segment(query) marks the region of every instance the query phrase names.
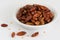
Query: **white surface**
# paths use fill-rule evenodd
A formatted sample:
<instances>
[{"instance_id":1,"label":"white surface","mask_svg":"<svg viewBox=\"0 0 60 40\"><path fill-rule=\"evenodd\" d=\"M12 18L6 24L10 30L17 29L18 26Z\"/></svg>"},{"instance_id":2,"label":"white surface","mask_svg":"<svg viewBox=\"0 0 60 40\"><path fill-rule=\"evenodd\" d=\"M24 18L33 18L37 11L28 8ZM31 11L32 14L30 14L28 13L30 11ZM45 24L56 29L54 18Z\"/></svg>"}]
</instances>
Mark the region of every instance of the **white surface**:
<instances>
[{"instance_id":1,"label":"white surface","mask_svg":"<svg viewBox=\"0 0 60 40\"><path fill-rule=\"evenodd\" d=\"M5 23L9 25L7 26L9 27L5 28L0 27L0 39L3 40L60 40L60 4L59 6L60 2L59 0L0 0L0 24ZM13 13L17 13L16 12L19 8L19 7L24 5L25 4L33 4L31 3L36 4L36 3L41 4L49 5L53 8L54 8L58 16L57 15L57 19L55 23L46 27L42 28L44 27L40 28L40 30L28 30L21 28L21 26L14 21L13 16L12 18ZM11 32L16 32L20 31L23 30L27 32L28 33L24 36L22 37L24 38L16 36L15 38L11 38ZM39 31L40 33L40 35L34 38L30 37L27 37L28 34L30 36L33 32L38 31ZM46 32L44 35L43 31L47 31ZM8 30L8 28L11 28L11 30ZM10 23L12 20L13 24ZM22 30L17 30L20 28Z\"/></svg>"}]
</instances>

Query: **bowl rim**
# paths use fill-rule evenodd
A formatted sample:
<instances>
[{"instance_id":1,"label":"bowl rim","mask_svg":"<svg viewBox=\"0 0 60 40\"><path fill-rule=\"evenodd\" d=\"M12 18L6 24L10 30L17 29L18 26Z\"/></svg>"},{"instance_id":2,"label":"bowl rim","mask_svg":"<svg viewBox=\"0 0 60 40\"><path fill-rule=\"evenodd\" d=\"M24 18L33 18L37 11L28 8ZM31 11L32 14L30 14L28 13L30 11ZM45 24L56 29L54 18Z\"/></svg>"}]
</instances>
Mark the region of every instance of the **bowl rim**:
<instances>
[{"instance_id":1,"label":"bowl rim","mask_svg":"<svg viewBox=\"0 0 60 40\"><path fill-rule=\"evenodd\" d=\"M41 27L51 24L55 22L57 17L57 13L56 13L55 9L49 6L48 7L44 5L42 5L50 9L51 11L54 15L54 16L53 20L49 23L42 25L28 25L23 23L19 21L16 17L17 12L13 14L13 17L15 21L19 24L27 27L27 26L32 27ZM18 10L19 10L19 9L18 8Z\"/></svg>"}]
</instances>

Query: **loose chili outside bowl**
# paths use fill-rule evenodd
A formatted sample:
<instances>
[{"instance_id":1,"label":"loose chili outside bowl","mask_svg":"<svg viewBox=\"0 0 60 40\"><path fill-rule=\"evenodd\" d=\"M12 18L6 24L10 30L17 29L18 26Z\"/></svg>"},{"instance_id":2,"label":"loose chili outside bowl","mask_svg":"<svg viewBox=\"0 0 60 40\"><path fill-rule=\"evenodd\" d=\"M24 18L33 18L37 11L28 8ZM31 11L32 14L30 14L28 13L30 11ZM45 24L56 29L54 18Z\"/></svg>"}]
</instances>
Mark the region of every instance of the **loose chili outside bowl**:
<instances>
[{"instance_id":1,"label":"loose chili outside bowl","mask_svg":"<svg viewBox=\"0 0 60 40\"><path fill-rule=\"evenodd\" d=\"M46 7L50 9L50 10L54 15L54 17L52 21L46 24L42 25L28 25L23 23L18 20L16 16L17 14L17 12L13 14L14 20L21 26L19 27L23 27L23 28L32 30L35 29L40 29L42 27L47 27L55 23L57 15L55 10L49 6L48 5L45 5L45 7L48 6ZM20 8L17 10L18 11ZM44 5L43 4L43 6L44 6ZM24 6L23 5L23 7L24 7Z\"/></svg>"}]
</instances>

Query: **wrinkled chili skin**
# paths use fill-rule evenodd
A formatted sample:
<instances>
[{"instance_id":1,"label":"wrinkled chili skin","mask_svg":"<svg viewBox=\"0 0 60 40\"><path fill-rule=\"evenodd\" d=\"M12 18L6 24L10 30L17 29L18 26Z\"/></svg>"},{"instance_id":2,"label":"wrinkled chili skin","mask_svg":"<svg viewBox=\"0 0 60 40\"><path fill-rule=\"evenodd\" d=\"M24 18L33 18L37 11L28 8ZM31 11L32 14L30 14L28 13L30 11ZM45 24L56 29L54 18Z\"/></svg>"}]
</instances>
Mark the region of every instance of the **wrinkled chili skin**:
<instances>
[{"instance_id":1,"label":"wrinkled chili skin","mask_svg":"<svg viewBox=\"0 0 60 40\"><path fill-rule=\"evenodd\" d=\"M52 21L54 17L53 12L52 14L51 10L44 6L36 4L32 4L34 5L27 5L21 8L20 9L17 14L16 16L19 21L25 24L32 25L43 25L48 23Z\"/></svg>"}]
</instances>

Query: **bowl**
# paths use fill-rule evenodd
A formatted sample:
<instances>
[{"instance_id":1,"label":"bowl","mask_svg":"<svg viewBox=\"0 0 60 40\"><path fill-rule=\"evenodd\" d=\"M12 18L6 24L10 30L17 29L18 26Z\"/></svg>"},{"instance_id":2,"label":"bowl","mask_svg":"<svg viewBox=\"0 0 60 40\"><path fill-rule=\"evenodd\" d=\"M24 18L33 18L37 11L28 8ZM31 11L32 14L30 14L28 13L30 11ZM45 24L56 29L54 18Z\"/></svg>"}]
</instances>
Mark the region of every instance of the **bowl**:
<instances>
[{"instance_id":1,"label":"bowl","mask_svg":"<svg viewBox=\"0 0 60 40\"><path fill-rule=\"evenodd\" d=\"M39 26L33 25L28 25L23 23L19 21L16 17L17 11L16 13L13 14L13 17L16 22L21 26L19 27L22 27L29 30L33 30L40 29L42 27L48 27L50 25L54 24L56 20L57 16L57 14L55 10L53 10L55 9L47 5L42 5L45 6L51 10L51 11L54 15L54 16L53 20L49 23L42 25L37 25ZM20 9L16 10L18 11ZM25 6L25 5L24 4L24 6Z\"/></svg>"}]
</instances>

